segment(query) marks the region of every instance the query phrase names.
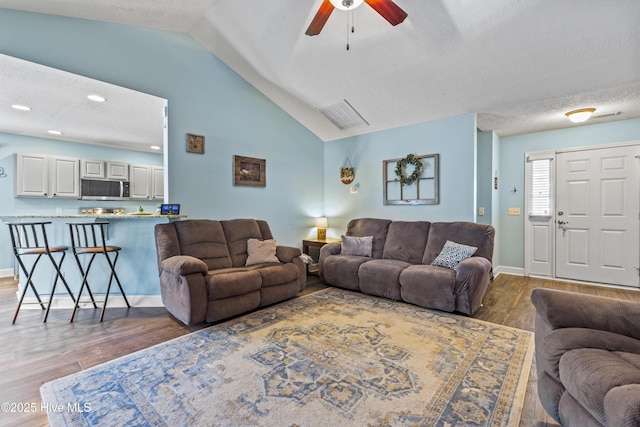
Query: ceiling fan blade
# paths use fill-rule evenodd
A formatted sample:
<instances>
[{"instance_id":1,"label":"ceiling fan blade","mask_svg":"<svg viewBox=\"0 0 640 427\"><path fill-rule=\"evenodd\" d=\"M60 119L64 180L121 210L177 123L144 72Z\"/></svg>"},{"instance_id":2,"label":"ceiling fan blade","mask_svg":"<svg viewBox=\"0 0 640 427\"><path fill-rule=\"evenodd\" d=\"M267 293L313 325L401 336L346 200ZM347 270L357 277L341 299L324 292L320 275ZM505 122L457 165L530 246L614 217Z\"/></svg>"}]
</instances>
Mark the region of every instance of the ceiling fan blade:
<instances>
[{"instance_id":1,"label":"ceiling fan blade","mask_svg":"<svg viewBox=\"0 0 640 427\"><path fill-rule=\"evenodd\" d=\"M329 0L324 0L313 19L305 33L307 35L311 36L318 35L321 31L334 9L334 7Z\"/></svg>"},{"instance_id":2,"label":"ceiling fan blade","mask_svg":"<svg viewBox=\"0 0 640 427\"><path fill-rule=\"evenodd\" d=\"M398 6L391 0L364 0L370 6L384 18L393 26L397 25L403 22L406 17L408 16L407 13Z\"/></svg>"}]
</instances>

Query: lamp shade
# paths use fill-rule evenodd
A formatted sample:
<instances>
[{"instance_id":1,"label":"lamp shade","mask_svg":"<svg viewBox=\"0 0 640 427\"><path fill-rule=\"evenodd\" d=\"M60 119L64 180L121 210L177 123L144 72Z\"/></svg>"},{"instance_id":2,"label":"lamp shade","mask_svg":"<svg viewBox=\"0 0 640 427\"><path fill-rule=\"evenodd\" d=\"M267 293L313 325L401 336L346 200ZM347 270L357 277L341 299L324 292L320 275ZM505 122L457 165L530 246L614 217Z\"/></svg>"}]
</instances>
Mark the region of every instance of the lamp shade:
<instances>
[{"instance_id":1,"label":"lamp shade","mask_svg":"<svg viewBox=\"0 0 640 427\"><path fill-rule=\"evenodd\" d=\"M564 114L573 122L576 123L580 123L585 121L589 119L595 111L595 108L584 108L576 110L570 111Z\"/></svg>"},{"instance_id":2,"label":"lamp shade","mask_svg":"<svg viewBox=\"0 0 640 427\"><path fill-rule=\"evenodd\" d=\"M328 228L328 219L325 217L318 217L320 218L316 218L316 227L325 229Z\"/></svg>"},{"instance_id":3,"label":"lamp shade","mask_svg":"<svg viewBox=\"0 0 640 427\"><path fill-rule=\"evenodd\" d=\"M364 2L364 0L330 0L331 4L336 8L342 10L350 10L354 9Z\"/></svg>"}]
</instances>

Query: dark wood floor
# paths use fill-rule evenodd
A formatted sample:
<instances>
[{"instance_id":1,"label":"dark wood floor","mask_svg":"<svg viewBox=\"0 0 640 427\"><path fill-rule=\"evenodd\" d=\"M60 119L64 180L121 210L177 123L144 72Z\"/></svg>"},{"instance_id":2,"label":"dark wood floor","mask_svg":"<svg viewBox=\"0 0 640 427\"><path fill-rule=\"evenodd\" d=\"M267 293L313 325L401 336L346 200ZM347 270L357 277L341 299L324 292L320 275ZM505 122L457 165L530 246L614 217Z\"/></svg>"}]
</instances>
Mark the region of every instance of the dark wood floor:
<instances>
[{"instance_id":1,"label":"dark wood floor","mask_svg":"<svg viewBox=\"0 0 640 427\"><path fill-rule=\"evenodd\" d=\"M29 404L34 403L38 410L32 412L12 413L0 412L0 426L28 426L47 425L46 414L39 410L41 402L39 388L44 383L188 333L206 326L186 327L169 315L164 308L115 308L107 310L104 322L99 322L99 310L87 309L80 310L75 322L69 324L70 310L52 310L46 324L41 323L42 315L41 310L22 310L15 325L10 324L16 304L17 285L14 281L0 280L0 403ZM534 331L534 309L529 299L532 288L543 287L569 290L630 300L640 301L640 292L507 275L500 275L493 282L486 297L484 305L474 317L487 321L530 331ZM535 366L533 366L525 399L525 404L520 426L527 427L557 426L546 414L538 402L536 389ZM314 292L325 287L319 279L310 277L305 293Z\"/></svg>"}]
</instances>

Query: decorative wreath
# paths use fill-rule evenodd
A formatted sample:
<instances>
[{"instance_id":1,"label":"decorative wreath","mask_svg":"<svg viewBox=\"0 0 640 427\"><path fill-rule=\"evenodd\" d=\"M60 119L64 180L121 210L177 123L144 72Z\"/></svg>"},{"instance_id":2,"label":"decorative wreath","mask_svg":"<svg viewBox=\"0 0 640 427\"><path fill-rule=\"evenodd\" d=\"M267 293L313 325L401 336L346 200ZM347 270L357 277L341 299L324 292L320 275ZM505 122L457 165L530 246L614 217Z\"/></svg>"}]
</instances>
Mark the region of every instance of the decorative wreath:
<instances>
[{"instance_id":1,"label":"decorative wreath","mask_svg":"<svg viewBox=\"0 0 640 427\"><path fill-rule=\"evenodd\" d=\"M398 161L395 169L395 173L402 185L410 185L420 177L422 173L423 165L421 161L413 154L408 154L405 158ZM413 165L414 169L413 173L409 177L405 176L405 170L407 165Z\"/></svg>"}]
</instances>

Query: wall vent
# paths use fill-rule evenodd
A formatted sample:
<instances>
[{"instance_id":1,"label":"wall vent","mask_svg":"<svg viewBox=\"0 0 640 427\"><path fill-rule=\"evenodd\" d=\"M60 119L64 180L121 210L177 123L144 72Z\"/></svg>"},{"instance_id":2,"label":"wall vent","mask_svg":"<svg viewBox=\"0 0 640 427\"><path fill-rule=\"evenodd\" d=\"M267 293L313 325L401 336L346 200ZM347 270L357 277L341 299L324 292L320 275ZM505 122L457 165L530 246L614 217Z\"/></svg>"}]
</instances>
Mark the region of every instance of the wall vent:
<instances>
[{"instance_id":1,"label":"wall vent","mask_svg":"<svg viewBox=\"0 0 640 427\"><path fill-rule=\"evenodd\" d=\"M337 103L327 106L319 108L318 111L322 113L326 117L341 130L363 126L368 126L369 124L351 105L348 101L343 99Z\"/></svg>"}]
</instances>

